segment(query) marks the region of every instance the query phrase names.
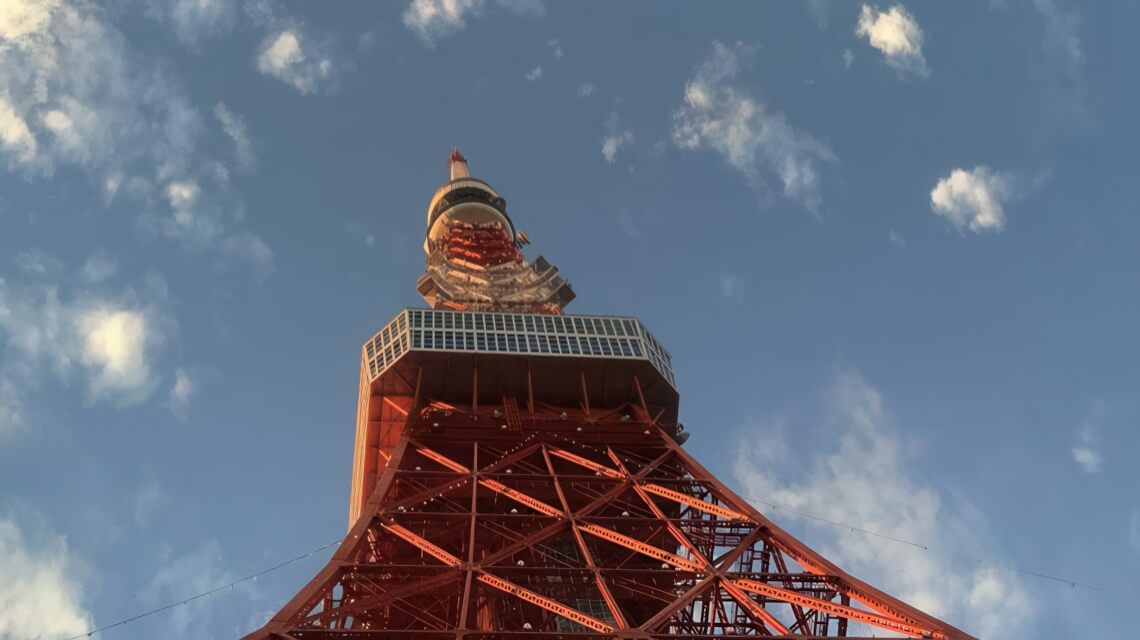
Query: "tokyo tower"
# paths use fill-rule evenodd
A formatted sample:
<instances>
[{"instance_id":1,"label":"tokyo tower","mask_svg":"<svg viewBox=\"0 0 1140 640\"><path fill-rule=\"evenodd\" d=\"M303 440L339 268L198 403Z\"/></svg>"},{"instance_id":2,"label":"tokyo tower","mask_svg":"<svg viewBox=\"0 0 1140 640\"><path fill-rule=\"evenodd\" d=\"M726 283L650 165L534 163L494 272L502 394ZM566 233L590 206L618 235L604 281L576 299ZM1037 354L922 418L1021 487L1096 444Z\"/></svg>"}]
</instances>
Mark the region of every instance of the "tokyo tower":
<instances>
[{"instance_id":1,"label":"tokyo tower","mask_svg":"<svg viewBox=\"0 0 1140 640\"><path fill-rule=\"evenodd\" d=\"M402 310L363 346L347 536L325 567L263 627L246 639L303 640L394 638L405 640L575 640L580 638L675 639L898 637L968 640L971 636L853 577L784 531L720 482L683 449L688 434L678 422L679 401L669 353L636 317L564 315L563 308L575 297L570 285L546 259L525 260L520 249L531 240L516 228L503 197L486 182L469 175L466 159L455 149L449 159L450 179L430 198L425 239L426 270L416 286L431 308Z\"/></svg>"}]
</instances>

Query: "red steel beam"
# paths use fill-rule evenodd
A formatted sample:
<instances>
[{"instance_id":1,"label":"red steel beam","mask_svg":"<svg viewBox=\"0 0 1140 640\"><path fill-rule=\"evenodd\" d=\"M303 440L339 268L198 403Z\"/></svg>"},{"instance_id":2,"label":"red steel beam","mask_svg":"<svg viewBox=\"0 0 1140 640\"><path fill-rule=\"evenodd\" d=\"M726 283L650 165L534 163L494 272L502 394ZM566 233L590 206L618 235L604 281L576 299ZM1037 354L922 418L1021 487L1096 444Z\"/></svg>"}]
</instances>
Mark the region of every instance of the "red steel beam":
<instances>
[{"instance_id":1,"label":"red steel beam","mask_svg":"<svg viewBox=\"0 0 1140 640\"><path fill-rule=\"evenodd\" d=\"M584 532L626 548L641 554L689 571L698 572L704 572L706 568L698 563L665 551L653 546L609 529L593 524L579 524L578 527Z\"/></svg>"},{"instance_id":2,"label":"red steel beam","mask_svg":"<svg viewBox=\"0 0 1140 640\"><path fill-rule=\"evenodd\" d=\"M626 476L620 472L598 463L564 450L553 447L549 448L550 453L554 455L579 465L583 467L615 479L621 479Z\"/></svg>"},{"instance_id":3,"label":"red steel beam","mask_svg":"<svg viewBox=\"0 0 1140 640\"><path fill-rule=\"evenodd\" d=\"M464 562L434 544L411 531L401 525L394 523L381 523L381 527L400 538L406 541L445 564L454 567L462 567Z\"/></svg>"},{"instance_id":4,"label":"red steel beam","mask_svg":"<svg viewBox=\"0 0 1140 640\"><path fill-rule=\"evenodd\" d=\"M510 594L577 623L601 633L614 633L614 628L607 623L582 613L563 604L526 589L513 583L484 572L478 576L478 580L490 586Z\"/></svg>"},{"instance_id":5,"label":"red steel beam","mask_svg":"<svg viewBox=\"0 0 1140 640\"><path fill-rule=\"evenodd\" d=\"M785 626L761 605L753 600L730 580L721 580L720 585L740 604L755 618L759 618L763 623L775 631L778 635L789 635L789 629Z\"/></svg>"},{"instance_id":6,"label":"red steel beam","mask_svg":"<svg viewBox=\"0 0 1140 640\"><path fill-rule=\"evenodd\" d=\"M483 486L545 515L560 518L564 517L563 512L523 493L519 491L506 486L496 480L488 479L479 479L478 484Z\"/></svg>"},{"instance_id":7,"label":"red steel beam","mask_svg":"<svg viewBox=\"0 0 1140 640\"><path fill-rule=\"evenodd\" d=\"M861 610L848 606L809 596L790 590L745 578L733 580L734 584L747 591L773 599L799 605L807 608L877 626L885 629L902 633L914 638L934 638L940 640L944 640L948 637L939 631L913 625L871 612Z\"/></svg>"},{"instance_id":8,"label":"red steel beam","mask_svg":"<svg viewBox=\"0 0 1140 640\"><path fill-rule=\"evenodd\" d=\"M642 483L640 486L647 491L654 494L671 500L675 502L682 503L699 510L716 515L729 520L744 521L748 520L747 516L731 509L708 503L686 494L672 490L662 486L651 483Z\"/></svg>"}]
</instances>

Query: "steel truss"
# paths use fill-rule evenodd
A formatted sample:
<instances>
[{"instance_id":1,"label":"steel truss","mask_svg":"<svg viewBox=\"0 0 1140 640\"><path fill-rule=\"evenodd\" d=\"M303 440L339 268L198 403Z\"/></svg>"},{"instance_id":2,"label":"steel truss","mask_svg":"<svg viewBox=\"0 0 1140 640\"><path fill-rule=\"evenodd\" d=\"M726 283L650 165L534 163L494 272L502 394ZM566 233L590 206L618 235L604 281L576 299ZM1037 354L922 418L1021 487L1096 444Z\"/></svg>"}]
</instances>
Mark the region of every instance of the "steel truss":
<instances>
[{"instance_id":1,"label":"steel truss","mask_svg":"<svg viewBox=\"0 0 1140 640\"><path fill-rule=\"evenodd\" d=\"M550 407L520 419L513 398L496 407L441 412L429 406L412 414L368 503L327 566L263 628L246 639L300 640L374 638L500 640L590 638L685 639L879 637L969 639L968 635L853 578L772 523L710 474L642 409L632 421L622 407L606 412ZM509 426L491 415L509 415Z\"/></svg>"}]
</instances>

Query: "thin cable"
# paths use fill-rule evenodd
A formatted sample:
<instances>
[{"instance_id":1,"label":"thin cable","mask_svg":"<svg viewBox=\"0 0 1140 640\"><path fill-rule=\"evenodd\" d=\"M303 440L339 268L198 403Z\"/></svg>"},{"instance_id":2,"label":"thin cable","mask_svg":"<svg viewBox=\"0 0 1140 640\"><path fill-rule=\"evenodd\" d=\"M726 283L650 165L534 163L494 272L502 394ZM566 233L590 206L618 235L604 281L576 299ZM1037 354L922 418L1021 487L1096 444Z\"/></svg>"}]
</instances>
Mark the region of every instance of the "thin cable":
<instances>
[{"instance_id":1,"label":"thin cable","mask_svg":"<svg viewBox=\"0 0 1140 640\"><path fill-rule=\"evenodd\" d=\"M868 535L916 547L925 551L929 551L927 546L907 540L879 533L855 526L831 520L821 517L787 508L779 505L759 500L754 501L769 507L774 510L783 511L802 517L858 532Z\"/></svg>"},{"instance_id":2,"label":"thin cable","mask_svg":"<svg viewBox=\"0 0 1140 640\"><path fill-rule=\"evenodd\" d=\"M1025 569L987 559L951 551L951 553L961 558L968 559L981 564L986 564L1015 573L1069 585L1072 589L1078 587L1103 593L1132 598L1140 597L1140 594L1111 588L1094 585L1062 577L1055 576ZM776 504L754 498L752 501L771 508L776 511L784 511L794 515L824 523L837 527L898 543L908 545L929 552L931 548L920 543L871 531L860 527L836 521L791 509Z\"/></svg>"},{"instance_id":3,"label":"thin cable","mask_svg":"<svg viewBox=\"0 0 1140 640\"><path fill-rule=\"evenodd\" d=\"M338 539L316 549L257 572L177 602L171 603L119 621L66 639L67 640L80 640L84 638L91 637L99 633L112 628L130 623L175 607L180 606L222 590L231 589L236 585L272 572L321 552L340 543L342 539Z\"/></svg>"}]
</instances>

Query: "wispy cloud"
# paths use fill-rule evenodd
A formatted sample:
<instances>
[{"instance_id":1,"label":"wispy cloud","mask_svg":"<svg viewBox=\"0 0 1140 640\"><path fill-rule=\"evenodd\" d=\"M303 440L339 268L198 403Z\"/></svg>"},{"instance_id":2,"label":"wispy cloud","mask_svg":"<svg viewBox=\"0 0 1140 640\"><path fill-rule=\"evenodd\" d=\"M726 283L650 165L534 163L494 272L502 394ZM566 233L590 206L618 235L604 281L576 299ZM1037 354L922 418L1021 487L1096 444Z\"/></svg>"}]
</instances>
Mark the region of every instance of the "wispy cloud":
<instances>
[{"instance_id":1,"label":"wispy cloud","mask_svg":"<svg viewBox=\"0 0 1140 640\"><path fill-rule=\"evenodd\" d=\"M853 52L849 49L845 49L842 54L842 58L845 68L850 68L852 65L854 60L854 56Z\"/></svg>"},{"instance_id":2,"label":"wispy cloud","mask_svg":"<svg viewBox=\"0 0 1140 640\"><path fill-rule=\"evenodd\" d=\"M564 53L559 40L557 39L548 39L548 46L551 50L554 59L559 60L562 58Z\"/></svg>"},{"instance_id":3,"label":"wispy cloud","mask_svg":"<svg viewBox=\"0 0 1140 640\"><path fill-rule=\"evenodd\" d=\"M736 476L747 496L758 504L768 503L924 545L924 549L856 533L811 520L801 520L816 549L848 571L923 610L984 637L1025 636L1037 613L1032 600L1016 576L998 567L962 562L960 555L982 555L984 519L974 506L959 499L948 502L940 491L923 481L923 469L913 466L906 442L898 435L879 392L854 371L841 372L826 397L827 432L808 436L804 441L829 443L822 452L816 447L789 455L790 443L779 421L747 435L736 464ZM796 517L783 510L772 510L761 505L776 520Z\"/></svg>"},{"instance_id":4,"label":"wispy cloud","mask_svg":"<svg viewBox=\"0 0 1140 640\"><path fill-rule=\"evenodd\" d=\"M902 5L896 5L884 12L863 4L855 30L856 35L866 38L870 46L880 51L884 56L887 63L901 74L911 74L926 78L931 74L922 51L924 36L923 31L913 16Z\"/></svg>"},{"instance_id":5,"label":"wispy cloud","mask_svg":"<svg viewBox=\"0 0 1140 640\"><path fill-rule=\"evenodd\" d=\"M175 378L169 393L168 405L173 413L180 418L185 419L189 408L190 400L195 390L195 386L190 375L185 369L180 368L175 371Z\"/></svg>"},{"instance_id":6,"label":"wispy cloud","mask_svg":"<svg viewBox=\"0 0 1140 640\"><path fill-rule=\"evenodd\" d=\"M483 13L485 0L413 0L404 11L402 18L405 26L421 38L425 44L432 46L439 40L465 29L468 19L478 17ZM546 8L541 0L497 0L496 4L513 13L520 15L541 16Z\"/></svg>"},{"instance_id":7,"label":"wispy cloud","mask_svg":"<svg viewBox=\"0 0 1140 640\"><path fill-rule=\"evenodd\" d=\"M601 152L607 163L614 165L618 151L622 147L634 143L634 135L631 131L623 127L617 112L611 112L604 125L604 134L601 147Z\"/></svg>"},{"instance_id":8,"label":"wispy cloud","mask_svg":"<svg viewBox=\"0 0 1140 640\"><path fill-rule=\"evenodd\" d=\"M815 212L821 204L819 168L821 163L836 162L836 156L828 147L807 133L790 125L783 114L774 110L732 83L754 54L754 48L741 44L729 46L714 41L712 53L685 86L683 106L674 114L673 141L677 147L688 150L709 149L721 155L728 164L743 174L755 189L766 193L771 173L779 182L783 196Z\"/></svg>"},{"instance_id":9,"label":"wispy cloud","mask_svg":"<svg viewBox=\"0 0 1140 640\"><path fill-rule=\"evenodd\" d=\"M0 597L0 638L61 638L85 633L94 627L93 617L84 605L82 585L78 577L80 568L64 537L48 532L38 532L34 535L26 535L13 519L0 518Z\"/></svg>"},{"instance_id":10,"label":"wispy cloud","mask_svg":"<svg viewBox=\"0 0 1140 640\"><path fill-rule=\"evenodd\" d=\"M529 82L533 82L539 79L543 76L543 69L541 66L537 66L534 68L525 75L525 79Z\"/></svg>"},{"instance_id":11,"label":"wispy cloud","mask_svg":"<svg viewBox=\"0 0 1140 640\"><path fill-rule=\"evenodd\" d=\"M1069 66L1070 73L1077 74L1084 57L1079 35L1077 14L1075 9L1070 10L1062 7L1062 0L1032 0L1034 6L1041 15L1044 21L1047 47L1059 53Z\"/></svg>"},{"instance_id":12,"label":"wispy cloud","mask_svg":"<svg viewBox=\"0 0 1140 640\"><path fill-rule=\"evenodd\" d=\"M149 606L156 606L171 601L176 601L211 589L234 580L235 576L225 569L221 547L214 539L194 551L173 557L157 571L150 582L139 593L140 601ZM166 630L171 638L184 639L211 638L212 609L206 599L199 599L176 608L170 615L170 623ZM256 599L256 592L252 583L246 582L234 586L234 592L248 600Z\"/></svg>"},{"instance_id":13,"label":"wispy cloud","mask_svg":"<svg viewBox=\"0 0 1140 640\"><path fill-rule=\"evenodd\" d=\"M99 251L88 257L81 269L81 277L89 283L99 283L112 277L117 272L117 263L110 255L103 251Z\"/></svg>"},{"instance_id":14,"label":"wispy cloud","mask_svg":"<svg viewBox=\"0 0 1140 640\"><path fill-rule=\"evenodd\" d=\"M336 70L333 62L324 45L306 36L297 27L274 32L263 41L256 59L256 67L262 73L276 78L290 85L303 95L315 93L331 79Z\"/></svg>"},{"instance_id":15,"label":"wispy cloud","mask_svg":"<svg viewBox=\"0 0 1140 640\"><path fill-rule=\"evenodd\" d=\"M579 98L591 96L595 90L595 86L589 82L585 82L580 85L577 94Z\"/></svg>"},{"instance_id":16,"label":"wispy cloud","mask_svg":"<svg viewBox=\"0 0 1140 640\"><path fill-rule=\"evenodd\" d=\"M140 403L149 397L156 383L156 362L172 323L161 307L165 292L156 289L157 283L116 293L100 289L90 290L62 288L53 282L17 285L0 280L0 432L12 432L26 428L23 398L29 390L37 388L49 372L64 385L77 376L83 381L88 401L120 407Z\"/></svg>"},{"instance_id":17,"label":"wispy cloud","mask_svg":"<svg viewBox=\"0 0 1140 640\"><path fill-rule=\"evenodd\" d=\"M225 174L225 166L206 157L198 145L204 129L202 119L179 83L157 62L131 49L124 34L106 20L107 13L94 4L75 0L54 0L42 3L8 3L0 18L0 87L0 153L9 168L34 180L49 177L60 167L75 168L88 174L108 204L125 196L153 216L150 205L156 195L172 183L208 173ZM221 228L214 239L224 238L228 232ZM186 235L166 234L180 241Z\"/></svg>"},{"instance_id":18,"label":"wispy cloud","mask_svg":"<svg viewBox=\"0 0 1140 640\"><path fill-rule=\"evenodd\" d=\"M734 302L739 302L743 299L742 284L738 275L725 273L720 275L720 294L727 300Z\"/></svg>"},{"instance_id":19,"label":"wispy cloud","mask_svg":"<svg viewBox=\"0 0 1140 640\"><path fill-rule=\"evenodd\" d=\"M201 40L226 32L234 26L237 12L235 0L146 0L148 14L171 27L180 41L184 44L193 47L199 44Z\"/></svg>"},{"instance_id":20,"label":"wispy cloud","mask_svg":"<svg viewBox=\"0 0 1140 640\"><path fill-rule=\"evenodd\" d=\"M235 146L235 155L239 167L245 169L252 168L256 162L244 119L230 111L224 103L220 102L215 105L214 112L227 136L232 140Z\"/></svg>"},{"instance_id":21,"label":"wispy cloud","mask_svg":"<svg viewBox=\"0 0 1140 640\"><path fill-rule=\"evenodd\" d=\"M1071 451L1073 459L1085 473L1092 474L1100 473L1102 466L1102 457L1098 449L1098 436L1096 423L1102 418L1105 412L1105 406L1100 403L1095 403L1078 430L1077 441Z\"/></svg>"},{"instance_id":22,"label":"wispy cloud","mask_svg":"<svg viewBox=\"0 0 1140 640\"><path fill-rule=\"evenodd\" d=\"M1014 196L1013 181L1009 175L994 171L985 166L977 166L971 170L954 169L950 175L938 181L930 194L932 211L948 220L960 229L967 228L976 233L989 232L999 232L1005 227L1005 214L1003 205Z\"/></svg>"}]
</instances>

